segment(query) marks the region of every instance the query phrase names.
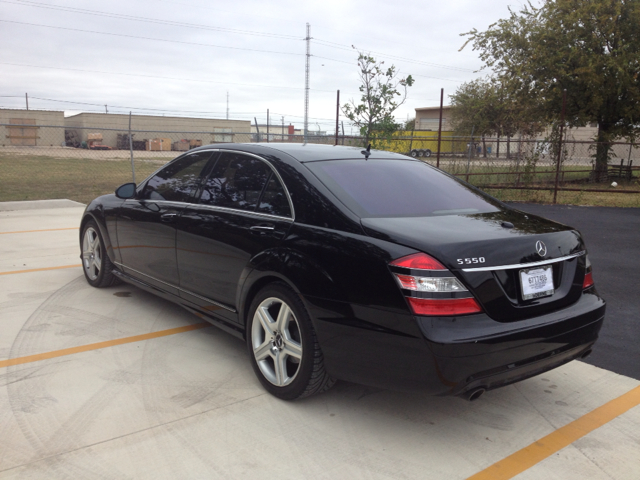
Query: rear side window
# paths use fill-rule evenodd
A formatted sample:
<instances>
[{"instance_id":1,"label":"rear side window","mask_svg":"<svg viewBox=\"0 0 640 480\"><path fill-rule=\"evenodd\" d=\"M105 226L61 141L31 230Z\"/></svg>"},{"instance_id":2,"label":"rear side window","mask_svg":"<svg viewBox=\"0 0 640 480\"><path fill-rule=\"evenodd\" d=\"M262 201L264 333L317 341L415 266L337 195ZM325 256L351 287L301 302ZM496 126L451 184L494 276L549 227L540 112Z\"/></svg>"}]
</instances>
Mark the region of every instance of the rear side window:
<instances>
[{"instance_id":1,"label":"rear side window","mask_svg":"<svg viewBox=\"0 0 640 480\"><path fill-rule=\"evenodd\" d=\"M191 195L193 194L199 183L201 175L212 153L211 151L205 151L188 155L169 164L147 182L142 193L142 198L149 200L185 202L189 201Z\"/></svg>"},{"instance_id":2,"label":"rear side window","mask_svg":"<svg viewBox=\"0 0 640 480\"><path fill-rule=\"evenodd\" d=\"M305 164L344 204L362 218L376 217L429 216L437 215L485 213L498 211L498 202L486 195L469 187L464 184L421 162L406 160L334 160L328 161L309 162Z\"/></svg>"},{"instance_id":3,"label":"rear side window","mask_svg":"<svg viewBox=\"0 0 640 480\"><path fill-rule=\"evenodd\" d=\"M263 213L286 217L291 217L291 210L287 196L282 185L274 173L272 174L261 199L260 200L257 211Z\"/></svg>"},{"instance_id":4,"label":"rear side window","mask_svg":"<svg viewBox=\"0 0 640 480\"><path fill-rule=\"evenodd\" d=\"M208 205L254 211L258 205L258 201L271 174L270 168L263 162L253 157L234 153L223 153L204 184L200 203Z\"/></svg>"}]
</instances>

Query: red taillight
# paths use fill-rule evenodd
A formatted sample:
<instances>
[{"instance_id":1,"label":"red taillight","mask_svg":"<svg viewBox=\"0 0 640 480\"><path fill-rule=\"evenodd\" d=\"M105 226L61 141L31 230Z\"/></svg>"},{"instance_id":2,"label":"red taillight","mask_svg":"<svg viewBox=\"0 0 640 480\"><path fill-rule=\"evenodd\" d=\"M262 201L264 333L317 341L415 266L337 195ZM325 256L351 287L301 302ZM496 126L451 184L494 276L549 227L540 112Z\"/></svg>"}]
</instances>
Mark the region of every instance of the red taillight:
<instances>
[{"instance_id":1,"label":"red taillight","mask_svg":"<svg viewBox=\"0 0 640 480\"><path fill-rule=\"evenodd\" d=\"M583 283L583 289L586 289L594 285L594 283L592 275L592 266L588 256L588 254L585 258L585 271L586 271Z\"/></svg>"},{"instance_id":2,"label":"red taillight","mask_svg":"<svg viewBox=\"0 0 640 480\"><path fill-rule=\"evenodd\" d=\"M405 296L411 310L415 315L442 316L467 315L482 312L481 307L466 288L447 268L434 258L424 253L417 253L400 258L390 263L390 268ZM410 273L400 269L410 269ZM460 298L450 298L455 296Z\"/></svg>"},{"instance_id":3,"label":"red taillight","mask_svg":"<svg viewBox=\"0 0 640 480\"><path fill-rule=\"evenodd\" d=\"M406 297L413 311L417 315L435 315L440 316L463 315L483 312L474 298L450 299L429 299L410 297Z\"/></svg>"},{"instance_id":4,"label":"red taillight","mask_svg":"<svg viewBox=\"0 0 640 480\"><path fill-rule=\"evenodd\" d=\"M446 268L439 262L430 256L423 253L418 253L399 258L389 265L413 269L430 270L446 270Z\"/></svg>"}]
</instances>

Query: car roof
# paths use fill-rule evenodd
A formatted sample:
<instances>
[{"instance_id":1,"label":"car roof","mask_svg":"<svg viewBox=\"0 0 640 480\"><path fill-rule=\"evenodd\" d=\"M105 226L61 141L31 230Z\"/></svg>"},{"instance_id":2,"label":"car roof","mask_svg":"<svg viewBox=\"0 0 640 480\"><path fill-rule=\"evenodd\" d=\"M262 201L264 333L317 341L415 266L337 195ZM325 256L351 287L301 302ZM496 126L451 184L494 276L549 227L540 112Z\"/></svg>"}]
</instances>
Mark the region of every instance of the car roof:
<instances>
[{"instance_id":1,"label":"car roof","mask_svg":"<svg viewBox=\"0 0 640 480\"><path fill-rule=\"evenodd\" d=\"M288 155L302 163L327 160L348 159L355 159L364 158L363 147L357 147L337 145L290 143L230 143L228 144L216 144L200 147L203 149L210 148L240 150L244 147L248 152L259 153L272 154L274 150ZM383 159L412 160L412 158L401 154L379 150L372 149L370 154L369 159Z\"/></svg>"}]
</instances>

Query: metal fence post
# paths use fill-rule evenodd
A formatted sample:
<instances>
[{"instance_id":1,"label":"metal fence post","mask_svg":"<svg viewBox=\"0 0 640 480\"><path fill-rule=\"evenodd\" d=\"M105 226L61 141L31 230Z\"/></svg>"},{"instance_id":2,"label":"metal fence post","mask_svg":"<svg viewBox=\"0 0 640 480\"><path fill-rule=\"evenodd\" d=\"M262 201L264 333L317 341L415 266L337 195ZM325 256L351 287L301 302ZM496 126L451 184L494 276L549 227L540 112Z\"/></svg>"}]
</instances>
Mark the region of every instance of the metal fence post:
<instances>
[{"instance_id":1,"label":"metal fence post","mask_svg":"<svg viewBox=\"0 0 640 480\"><path fill-rule=\"evenodd\" d=\"M414 120L413 127L411 132L411 136L409 148L409 153L411 153L412 149L412 145L414 136L415 128L415 118Z\"/></svg>"},{"instance_id":2,"label":"metal fence post","mask_svg":"<svg viewBox=\"0 0 640 480\"><path fill-rule=\"evenodd\" d=\"M472 150L474 147L474 137L473 137L475 126L472 126L471 138L470 140L468 152L468 159L466 173L466 177L465 181L467 181L468 183L469 177L470 163L472 154Z\"/></svg>"},{"instance_id":3,"label":"metal fence post","mask_svg":"<svg viewBox=\"0 0 640 480\"><path fill-rule=\"evenodd\" d=\"M256 117L254 117L254 120L256 128L256 142L259 143L260 143L260 135L258 123Z\"/></svg>"},{"instance_id":4,"label":"metal fence post","mask_svg":"<svg viewBox=\"0 0 640 480\"><path fill-rule=\"evenodd\" d=\"M132 179L133 183L136 183L135 176L135 170L133 153L132 136L131 124L132 120L132 114L130 110L129 121L129 126L128 130L129 142L130 155L132 172Z\"/></svg>"},{"instance_id":5,"label":"metal fence post","mask_svg":"<svg viewBox=\"0 0 640 480\"><path fill-rule=\"evenodd\" d=\"M566 88L563 92L563 101L562 105L561 118L560 131L558 152L556 174L554 191L553 204L557 204L557 195L559 183L560 162L561 160L563 141L562 137L565 118L566 104L566 99L567 93Z\"/></svg>"},{"instance_id":6,"label":"metal fence post","mask_svg":"<svg viewBox=\"0 0 640 480\"><path fill-rule=\"evenodd\" d=\"M437 156L437 168L439 168L440 160L440 156L441 134L442 126L443 104L443 93L444 89L442 87L441 90L440 106L439 119L438 139Z\"/></svg>"}]
</instances>

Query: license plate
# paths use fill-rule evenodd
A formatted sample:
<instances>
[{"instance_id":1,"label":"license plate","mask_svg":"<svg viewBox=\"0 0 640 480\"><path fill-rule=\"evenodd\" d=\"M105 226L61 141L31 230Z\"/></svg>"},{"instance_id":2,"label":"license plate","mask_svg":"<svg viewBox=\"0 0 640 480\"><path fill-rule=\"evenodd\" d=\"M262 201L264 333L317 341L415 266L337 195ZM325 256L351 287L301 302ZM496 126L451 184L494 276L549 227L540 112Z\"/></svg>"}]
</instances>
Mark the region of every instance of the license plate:
<instances>
[{"instance_id":1,"label":"license plate","mask_svg":"<svg viewBox=\"0 0 640 480\"><path fill-rule=\"evenodd\" d=\"M544 266L531 269L526 269L520 270L520 276L523 300L527 300L542 297L549 296L553 294L555 290L553 280L553 273L552 266Z\"/></svg>"}]
</instances>

